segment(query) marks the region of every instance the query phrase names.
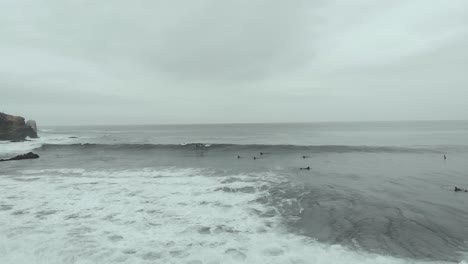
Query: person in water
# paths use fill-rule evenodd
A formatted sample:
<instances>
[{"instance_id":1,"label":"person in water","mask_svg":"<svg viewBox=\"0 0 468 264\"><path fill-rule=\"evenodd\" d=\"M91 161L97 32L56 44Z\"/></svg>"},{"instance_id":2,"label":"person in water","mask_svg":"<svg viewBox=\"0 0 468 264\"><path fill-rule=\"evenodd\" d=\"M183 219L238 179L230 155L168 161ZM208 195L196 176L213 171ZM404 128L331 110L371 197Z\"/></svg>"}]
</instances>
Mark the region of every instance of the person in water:
<instances>
[{"instance_id":1,"label":"person in water","mask_svg":"<svg viewBox=\"0 0 468 264\"><path fill-rule=\"evenodd\" d=\"M446 160L447 159L445 154L444 156L444 160Z\"/></svg>"},{"instance_id":2,"label":"person in water","mask_svg":"<svg viewBox=\"0 0 468 264\"><path fill-rule=\"evenodd\" d=\"M310 170L310 166L309 166L305 168L300 168L300 170Z\"/></svg>"},{"instance_id":3,"label":"person in water","mask_svg":"<svg viewBox=\"0 0 468 264\"><path fill-rule=\"evenodd\" d=\"M238 159L242 158L242 157L238 155L237 158Z\"/></svg>"}]
</instances>

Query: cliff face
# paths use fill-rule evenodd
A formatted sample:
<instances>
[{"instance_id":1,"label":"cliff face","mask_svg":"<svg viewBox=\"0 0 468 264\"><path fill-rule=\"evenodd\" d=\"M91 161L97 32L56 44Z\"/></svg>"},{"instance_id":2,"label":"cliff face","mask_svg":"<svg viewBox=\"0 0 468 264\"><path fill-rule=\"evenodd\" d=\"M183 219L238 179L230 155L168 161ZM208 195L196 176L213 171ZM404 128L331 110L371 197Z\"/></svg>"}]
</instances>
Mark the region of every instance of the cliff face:
<instances>
[{"instance_id":1,"label":"cliff face","mask_svg":"<svg viewBox=\"0 0 468 264\"><path fill-rule=\"evenodd\" d=\"M30 126L26 125L24 117L8 115L4 113L0 113L0 140L17 141L22 141L26 139L26 137L34 138L38 138L36 131Z\"/></svg>"}]
</instances>

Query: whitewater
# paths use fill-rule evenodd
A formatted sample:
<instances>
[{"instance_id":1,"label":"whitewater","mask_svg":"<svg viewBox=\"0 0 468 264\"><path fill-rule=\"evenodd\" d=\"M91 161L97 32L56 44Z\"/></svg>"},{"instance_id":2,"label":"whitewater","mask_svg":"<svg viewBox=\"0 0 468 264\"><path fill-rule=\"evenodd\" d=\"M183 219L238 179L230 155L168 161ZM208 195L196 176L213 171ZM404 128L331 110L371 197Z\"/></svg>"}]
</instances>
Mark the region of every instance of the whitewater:
<instances>
[{"instance_id":1,"label":"whitewater","mask_svg":"<svg viewBox=\"0 0 468 264\"><path fill-rule=\"evenodd\" d=\"M301 263L467 263L468 217L467 194L453 192L453 186L468 187L468 137L468 124L464 122L375 123L230 125L66 127L49 127L40 132L40 139L17 143L0 143L0 159L33 150L41 156L39 160L2 162L0 169L0 263ZM309 165L311 170L299 170Z\"/></svg>"}]
</instances>

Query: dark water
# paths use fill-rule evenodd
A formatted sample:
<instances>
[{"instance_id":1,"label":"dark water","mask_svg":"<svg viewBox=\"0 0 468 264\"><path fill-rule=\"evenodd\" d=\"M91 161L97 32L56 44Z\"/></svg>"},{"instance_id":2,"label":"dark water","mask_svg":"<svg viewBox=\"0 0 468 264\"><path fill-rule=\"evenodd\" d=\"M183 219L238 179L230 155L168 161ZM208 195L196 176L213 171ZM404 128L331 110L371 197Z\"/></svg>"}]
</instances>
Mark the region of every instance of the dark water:
<instances>
[{"instance_id":1,"label":"dark water","mask_svg":"<svg viewBox=\"0 0 468 264\"><path fill-rule=\"evenodd\" d=\"M5 244L0 250L7 260L28 263L41 259L82 263L114 262L221 263L399 263L435 261L458 263L466 259L468 232L468 194L452 192L454 187L468 188L468 122L419 122L385 123L364 123L156 126L124 127L61 127L47 128L41 132L41 141L15 145L2 144L4 156L32 147L41 156L39 160L1 164L1 184L7 191L2 194L0 205L1 238ZM68 243L67 250L57 253L55 243ZM28 200L29 190L33 190L35 201ZM7 239L15 244L15 250L8 246ZM30 257L17 260L19 253ZM25 247L23 239L34 241ZM100 250L90 250L93 245Z\"/></svg>"}]
</instances>

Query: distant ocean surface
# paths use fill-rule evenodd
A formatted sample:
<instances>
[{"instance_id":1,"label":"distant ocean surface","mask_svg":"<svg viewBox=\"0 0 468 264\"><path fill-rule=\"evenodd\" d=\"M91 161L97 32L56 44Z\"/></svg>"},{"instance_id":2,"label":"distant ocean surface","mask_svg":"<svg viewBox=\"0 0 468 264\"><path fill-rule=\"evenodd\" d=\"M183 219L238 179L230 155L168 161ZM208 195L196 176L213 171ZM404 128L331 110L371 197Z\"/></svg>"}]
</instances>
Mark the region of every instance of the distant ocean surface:
<instances>
[{"instance_id":1,"label":"distant ocean surface","mask_svg":"<svg viewBox=\"0 0 468 264\"><path fill-rule=\"evenodd\" d=\"M380 122L356 123L190 125L40 127L39 139L20 143L0 142L0 159L32 151L40 155L39 160L0 162L0 264L65 263L283 263L468 263L468 193L453 191L454 187L468 188L468 121L441 121L437 122Z\"/></svg>"}]
</instances>

